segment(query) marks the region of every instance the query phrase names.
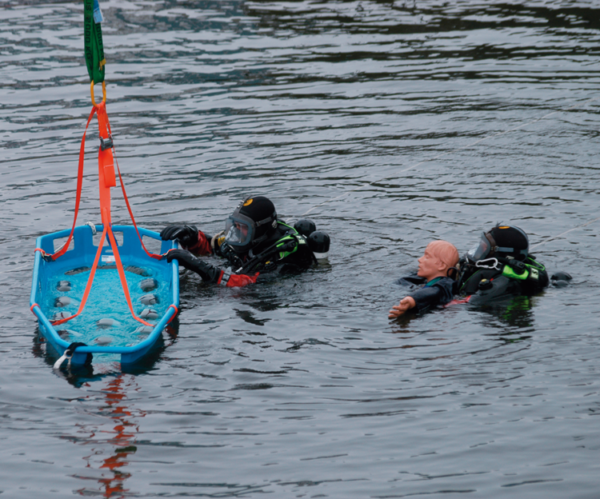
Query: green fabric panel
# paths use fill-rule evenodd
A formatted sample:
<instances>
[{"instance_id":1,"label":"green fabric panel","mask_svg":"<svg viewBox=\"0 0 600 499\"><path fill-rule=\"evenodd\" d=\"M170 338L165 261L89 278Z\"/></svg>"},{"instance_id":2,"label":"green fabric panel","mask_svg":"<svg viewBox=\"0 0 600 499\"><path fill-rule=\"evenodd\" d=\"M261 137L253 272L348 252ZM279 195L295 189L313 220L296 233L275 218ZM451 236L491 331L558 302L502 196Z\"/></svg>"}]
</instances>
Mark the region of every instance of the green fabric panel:
<instances>
[{"instance_id":1,"label":"green fabric panel","mask_svg":"<svg viewBox=\"0 0 600 499\"><path fill-rule=\"evenodd\" d=\"M502 272L502 275L507 277L511 279L520 280L526 280L529 275L529 273L526 269L522 274L517 274L509 265L505 265Z\"/></svg>"},{"instance_id":2,"label":"green fabric panel","mask_svg":"<svg viewBox=\"0 0 600 499\"><path fill-rule=\"evenodd\" d=\"M101 25L94 22L93 14L94 6L93 0L84 0L84 49L86 64L90 80L96 83L100 83L104 81L105 77L105 61L102 37Z\"/></svg>"},{"instance_id":3,"label":"green fabric panel","mask_svg":"<svg viewBox=\"0 0 600 499\"><path fill-rule=\"evenodd\" d=\"M283 246L284 244L293 240L296 239L294 236L288 235L290 236L285 236L277 241L277 247ZM299 244L297 244L294 248L294 249L288 252L279 252L279 258L282 259L296 252L298 249Z\"/></svg>"}]
</instances>

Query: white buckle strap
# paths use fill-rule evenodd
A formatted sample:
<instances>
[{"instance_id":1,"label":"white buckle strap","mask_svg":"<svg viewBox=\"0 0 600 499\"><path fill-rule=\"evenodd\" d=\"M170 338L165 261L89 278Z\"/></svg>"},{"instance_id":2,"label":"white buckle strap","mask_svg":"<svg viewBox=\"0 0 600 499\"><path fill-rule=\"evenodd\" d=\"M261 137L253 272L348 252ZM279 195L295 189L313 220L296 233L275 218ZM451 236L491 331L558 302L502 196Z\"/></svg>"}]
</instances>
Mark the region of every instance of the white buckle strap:
<instances>
[{"instance_id":1,"label":"white buckle strap","mask_svg":"<svg viewBox=\"0 0 600 499\"><path fill-rule=\"evenodd\" d=\"M57 360L53 366L53 369L60 369L61 366L64 361L68 359L68 363L67 368L70 369L71 367L72 353L67 350L66 350L62 356Z\"/></svg>"}]
</instances>

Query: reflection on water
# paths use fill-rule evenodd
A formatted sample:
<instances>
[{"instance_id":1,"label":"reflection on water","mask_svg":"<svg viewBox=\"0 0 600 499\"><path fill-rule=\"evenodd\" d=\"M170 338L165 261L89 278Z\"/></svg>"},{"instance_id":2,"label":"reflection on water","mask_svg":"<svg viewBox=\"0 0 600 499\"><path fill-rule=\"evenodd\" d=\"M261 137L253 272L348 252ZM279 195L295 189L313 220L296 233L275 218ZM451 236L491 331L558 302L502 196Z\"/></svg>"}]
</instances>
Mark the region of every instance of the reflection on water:
<instances>
[{"instance_id":1,"label":"reflection on water","mask_svg":"<svg viewBox=\"0 0 600 499\"><path fill-rule=\"evenodd\" d=\"M85 389L94 386L94 394L82 397L81 402L89 401L97 407L93 412L103 419L109 418L110 423L99 426L82 422L76 422L74 433L61 436L61 438L73 443L90 447L82 458L85 462L86 473L75 473L73 477L86 482L97 482L99 487L87 485L75 491L82 496L97 495L108 498L128 496L129 491L124 484L133 474L123 469L129 464L129 457L137 451L136 442L139 431L140 419L146 416L145 412L136 408L131 400L140 389L136 377L153 369L160 351L174 344L177 338L179 324L176 319L164 329L168 342L159 341L160 346L135 365L120 367L117 362L107 363L106 359L112 356L98 356L96 366L79 366L54 372L76 388ZM56 356L54 352L48 352L46 340L38 330L34 340L32 352L36 357L45 357L47 364L52 365ZM97 383L103 383L106 387L97 387ZM114 371L124 371L118 375Z\"/></svg>"},{"instance_id":2,"label":"reflection on water","mask_svg":"<svg viewBox=\"0 0 600 499\"><path fill-rule=\"evenodd\" d=\"M138 388L134 376L121 374L114 377L110 375L106 386L101 392L105 400L105 405L99 408L99 413L104 418L110 418L109 426L115 426L104 431L101 427L88 427L84 424L78 425L73 437L63 437L75 443L89 446L89 454L84 457L86 469L98 469L100 473L82 474L75 475L79 480L98 482L99 487L87 485L75 491L82 496L101 494L105 498L118 497L124 497L129 490L125 487L125 482L132 475L124 469L128 464L129 456L135 453L137 449L135 445L139 427L139 420L147 415L142 411L129 409L128 393L133 394ZM107 453L106 446L112 447Z\"/></svg>"},{"instance_id":3,"label":"reflection on water","mask_svg":"<svg viewBox=\"0 0 600 499\"><path fill-rule=\"evenodd\" d=\"M593 1L297 1L103 2L108 108L121 167L138 224L156 230L173 223L192 223L214 235L243 196L257 193L272 198L282 219L292 223L306 212L332 239L330 266L255 288L232 290L203 285L194 274L182 274L178 338L165 335L164 344L145 365L126 369L97 358L91 371L52 373L52 356L35 332L36 322L27 309L35 236L65 228L71 219L79 141L90 104L82 53L81 5L73 2L20 3L4 2L0 27L0 130L2 135L0 281L3 293L0 378L0 494L17 498L87 495L114 497L232 496L395 497L458 495L505 497L507 491L530 497L594 497L597 489L598 340L597 327L597 223L579 228L535 250L550 272L565 270L575 277L569 285L487 308L459 305L390 323L386 312L402 297L394 284L433 238L448 240L464 253L484 228L501 221L523 227L533 245L598 217L597 106L600 7ZM92 130L79 221L98 221L94 168L97 147ZM123 202L115 195L113 220L129 220Z\"/></svg>"},{"instance_id":4,"label":"reflection on water","mask_svg":"<svg viewBox=\"0 0 600 499\"><path fill-rule=\"evenodd\" d=\"M508 328L512 328L521 329L525 331L533 327L532 297L526 296L518 296L501 300L494 304L481 307L482 310L491 316L490 326L499 328L504 331Z\"/></svg>"}]
</instances>

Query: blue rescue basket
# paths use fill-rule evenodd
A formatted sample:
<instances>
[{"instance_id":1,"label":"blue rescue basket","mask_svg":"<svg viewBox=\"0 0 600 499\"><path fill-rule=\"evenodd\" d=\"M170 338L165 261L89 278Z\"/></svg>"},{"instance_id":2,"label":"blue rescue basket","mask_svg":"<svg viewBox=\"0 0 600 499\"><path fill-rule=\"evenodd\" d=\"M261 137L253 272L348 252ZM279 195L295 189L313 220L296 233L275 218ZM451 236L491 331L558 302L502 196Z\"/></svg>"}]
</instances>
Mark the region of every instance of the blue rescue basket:
<instances>
[{"instance_id":1,"label":"blue rescue basket","mask_svg":"<svg viewBox=\"0 0 600 499\"><path fill-rule=\"evenodd\" d=\"M99 241L104 226L99 225L93 230L92 224L76 227L69 247L65 253L55 260L45 259L40 251L36 251L30 302L31 309L39 319L39 329L58 356L62 356L67 348L74 342L86 343L77 348L71 359L72 364L85 364L89 354L120 354L121 364L130 364L139 360L155 346L165 327L177 313L179 304L179 274L177 261L158 260L150 257L145 251L133 226L112 225L135 313L152 326L143 326L133 318L128 307L115 263L113 251L107 240ZM103 247L89 297L81 314L59 326L54 326L52 321L73 315L77 310L100 243ZM48 254L55 253L67 239L71 231L69 229L38 237L36 246ZM175 241L163 241L156 232L140 228L138 232L148 246L160 247L161 254L178 247Z\"/></svg>"}]
</instances>

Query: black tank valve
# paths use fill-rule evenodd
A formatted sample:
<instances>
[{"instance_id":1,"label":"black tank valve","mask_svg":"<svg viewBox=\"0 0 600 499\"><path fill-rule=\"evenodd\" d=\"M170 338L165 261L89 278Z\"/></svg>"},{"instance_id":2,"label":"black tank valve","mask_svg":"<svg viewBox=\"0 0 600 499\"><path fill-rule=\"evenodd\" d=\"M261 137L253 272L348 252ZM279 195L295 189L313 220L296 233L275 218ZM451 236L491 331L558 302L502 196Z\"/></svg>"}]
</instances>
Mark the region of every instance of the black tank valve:
<instances>
[{"instance_id":1,"label":"black tank valve","mask_svg":"<svg viewBox=\"0 0 600 499\"><path fill-rule=\"evenodd\" d=\"M524 262L517 260L511 260L509 264L509 265L513 270L516 274L520 275L524 273L526 271L526 267Z\"/></svg>"},{"instance_id":2,"label":"black tank valve","mask_svg":"<svg viewBox=\"0 0 600 499\"><path fill-rule=\"evenodd\" d=\"M294 228L302 235L308 238L312 233L316 231L316 226L314 222L310 220L303 219L298 221L294 224Z\"/></svg>"},{"instance_id":3,"label":"black tank valve","mask_svg":"<svg viewBox=\"0 0 600 499\"><path fill-rule=\"evenodd\" d=\"M479 283L478 288L483 291L486 290L491 289L493 286L493 282L487 279L482 279Z\"/></svg>"}]
</instances>

